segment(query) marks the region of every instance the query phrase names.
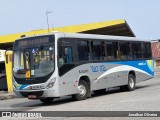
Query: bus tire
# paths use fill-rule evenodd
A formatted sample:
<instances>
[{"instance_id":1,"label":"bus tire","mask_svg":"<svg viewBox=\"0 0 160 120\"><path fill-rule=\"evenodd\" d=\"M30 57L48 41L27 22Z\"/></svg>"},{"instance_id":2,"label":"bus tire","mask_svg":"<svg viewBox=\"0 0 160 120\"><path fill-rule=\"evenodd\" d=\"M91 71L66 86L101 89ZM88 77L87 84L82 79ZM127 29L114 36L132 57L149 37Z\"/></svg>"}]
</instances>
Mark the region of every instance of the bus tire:
<instances>
[{"instance_id":1,"label":"bus tire","mask_svg":"<svg viewBox=\"0 0 160 120\"><path fill-rule=\"evenodd\" d=\"M46 103L44 104L50 103L55 99L51 97L47 98L43 98L39 99L41 102Z\"/></svg>"},{"instance_id":2,"label":"bus tire","mask_svg":"<svg viewBox=\"0 0 160 120\"><path fill-rule=\"evenodd\" d=\"M88 85L84 80L80 80L78 87L79 93L72 95L73 99L79 101L79 100L83 100L87 99L87 98L90 93L89 86Z\"/></svg>"},{"instance_id":3,"label":"bus tire","mask_svg":"<svg viewBox=\"0 0 160 120\"><path fill-rule=\"evenodd\" d=\"M98 90L92 91L96 94L104 94L106 91L106 89L99 89L101 90Z\"/></svg>"},{"instance_id":4,"label":"bus tire","mask_svg":"<svg viewBox=\"0 0 160 120\"><path fill-rule=\"evenodd\" d=\"M135 90L136 80L134 75L130 74L129 73L128 80L128 84L125 86L124 87L125 90L130 91L134 91Z\"/></svg>"}]
</instances>

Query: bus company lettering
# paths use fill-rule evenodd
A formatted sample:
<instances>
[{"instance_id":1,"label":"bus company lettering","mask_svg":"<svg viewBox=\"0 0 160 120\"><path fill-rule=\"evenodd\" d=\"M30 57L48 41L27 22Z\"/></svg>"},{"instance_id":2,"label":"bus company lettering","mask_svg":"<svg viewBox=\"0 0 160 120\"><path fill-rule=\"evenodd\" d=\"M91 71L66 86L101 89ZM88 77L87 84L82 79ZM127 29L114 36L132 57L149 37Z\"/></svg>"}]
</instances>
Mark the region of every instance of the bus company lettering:
<instances>
[{"instance_id":1,"label":"bus company lettering","mask_svg":"<svg viewBox=\"0 0 160 120\"><path fill-rule=\"evenodd\" d=\"M137 64L140 66L145 65L147 64L144 62L142 62Z\"/></svg>"},{"instance_id":2,"label":"bus company lettering","mask_svg":"<svg viewBox=\"0 0 160 120\"><path fill-rule=\"evenodd\" d=\"M87 73L89 71L87 70L79 70L79 73Z\"/></svg>"},{"instance_id":3,"label":"bus company lettering","mask_svg":"<svg viewBox=\"0 0 160 120\"><path fill-rule=\"evenodd\" d=\"M90 66L93 73L94 72L102 72L106 71L106 67L103 65L99 65L101 66Z\"/></svg>"}]
</instances>

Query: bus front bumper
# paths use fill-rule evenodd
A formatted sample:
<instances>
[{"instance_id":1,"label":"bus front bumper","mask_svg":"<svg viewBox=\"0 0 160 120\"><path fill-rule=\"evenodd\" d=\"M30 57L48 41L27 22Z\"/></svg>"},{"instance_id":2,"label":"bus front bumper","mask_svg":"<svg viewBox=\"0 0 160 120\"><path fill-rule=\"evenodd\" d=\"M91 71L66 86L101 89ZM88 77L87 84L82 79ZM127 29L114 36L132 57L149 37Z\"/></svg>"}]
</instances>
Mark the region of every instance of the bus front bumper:
<instances>
[{"instance_id":1,"label":"bus front bumper","mask_svg":"<svg viewBox=\"0 0 160 120\"><path fill-rule=\"evenodd\" d=\"M58 97L59 95L54 91L56 90L47 89L44 89L40 90L22 90L24 91L20 90L14 90L15 95L20 98L26 98L33 99L31 98L36 99L50 97Z\"/></svg>"}]
</instances>

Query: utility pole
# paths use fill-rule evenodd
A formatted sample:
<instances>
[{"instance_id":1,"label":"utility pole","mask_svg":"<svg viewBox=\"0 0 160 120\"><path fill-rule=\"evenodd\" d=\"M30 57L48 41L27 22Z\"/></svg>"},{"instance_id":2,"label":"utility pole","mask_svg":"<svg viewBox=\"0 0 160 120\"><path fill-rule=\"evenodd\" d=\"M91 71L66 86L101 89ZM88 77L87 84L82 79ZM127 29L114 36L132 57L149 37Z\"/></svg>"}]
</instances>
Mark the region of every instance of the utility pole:
<instances>
[{"instance_id":1,"label":"utility pole","mask_svg":"<svg viewBox=\"0 0 160 120\"><path fill-rule=\"evenodd\" d=\"M49 31L49 27L48 14L51 13L52 13L52 11L46 11L47 24L48 28L48 32L51 32Z\"/></svg>"}]
</instances>

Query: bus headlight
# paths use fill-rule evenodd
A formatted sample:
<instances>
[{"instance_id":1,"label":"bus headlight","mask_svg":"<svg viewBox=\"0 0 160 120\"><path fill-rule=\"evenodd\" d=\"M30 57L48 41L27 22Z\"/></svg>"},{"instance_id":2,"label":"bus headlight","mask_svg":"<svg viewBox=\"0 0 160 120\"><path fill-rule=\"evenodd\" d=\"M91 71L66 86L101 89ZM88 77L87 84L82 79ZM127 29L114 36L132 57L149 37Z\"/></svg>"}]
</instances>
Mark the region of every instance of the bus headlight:
<instances>
[{"instance_id":1,"label":"bus headlight","mask_svg":"<svg viewBox=\"0 0 160 120\"><path fill-rule=\"evenodd\" d=\"M56 78L55 78L51 79L51 80L47 86L46 87L47 89L53 87L54 84L56 80Z\"/></svg>"}]
</instances>

